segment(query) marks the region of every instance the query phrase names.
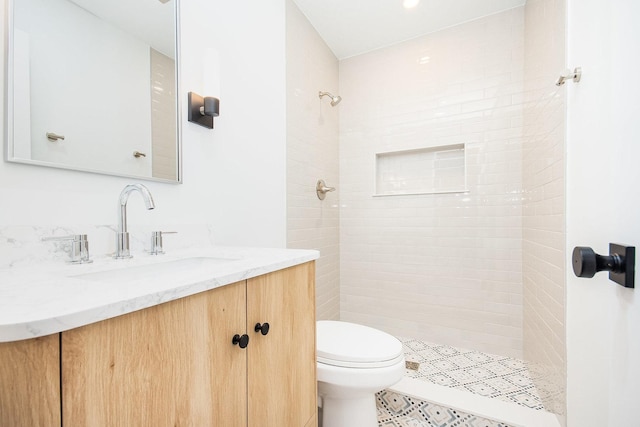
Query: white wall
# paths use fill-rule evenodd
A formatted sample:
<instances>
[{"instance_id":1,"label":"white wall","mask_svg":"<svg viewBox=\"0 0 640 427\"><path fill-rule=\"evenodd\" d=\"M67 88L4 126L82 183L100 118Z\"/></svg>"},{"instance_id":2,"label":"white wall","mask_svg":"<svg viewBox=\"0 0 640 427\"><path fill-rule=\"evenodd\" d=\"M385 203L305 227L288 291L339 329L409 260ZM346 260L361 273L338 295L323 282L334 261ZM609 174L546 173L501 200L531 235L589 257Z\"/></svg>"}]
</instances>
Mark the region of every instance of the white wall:
<instances>
[{"instance_id":1,"label":"white wall","mask_svg":"<svg viewBox=\"0 0 640 427\"><path fill-rule=\"evenodd\" d=\"M212 197L208 201L211 212L210 220L216 227L219 244L286 247L286 117L285 0L254 0L242 2L216 0L212 5L206 1L183 1L183 8L192 8L192 15L183 21L190 32L195 32L202 41L210 50L196 49L191 57L183 61L183 78L191 82L191 88L183 84L183 96L189 90L215 96L216 87L220 88L220 117L216 119L216 130L197 129L196 133L208 135L206 151L193 153L202 157L199 166L190 168L194 172L209 175L210 179L193 176L193 184ZM220 74L219 82L210 72L219 68ZM208 67L202 68L202 60L208 61Z\"/></svg>"},{"instance_id":2,"label":"white wall","mask_svg":"<svg viewBox=\"0 0 640 427\"><path fill-rule=\"evenodd\" d=\"M284 0L238 2L191 0L182 2L180 98L184 112L188 90L221 98L221 114L213 131L188 123L184 113L182 118L184 185L175 185L146 182L156 201L156 211L145 211L140 199L133 194L129 203L129 220L131 232L140 223L162 229L164 224L212 224L218 245L229 245L284 247L286 242L285 121L285 43ZM33 225L77 225L115 224L117 220L117 199L122 188L133 180L121 178L2 162L0 166L0 226ZM91 246L94 254L105 253L114 248L110 242L110 247ZM207 52L214 52L217 66L212 70ZM2 1L2 22L7 5ZM1 68L3 81L5 64Z\"/></svg>"},{"instance_id":3,"label":"white wall","mask_svg":"<svg viewBox=\"0 0 640 427\"><path fill-rule=\"evenodd\" d=\"M574 246L590 246L598 253L607 255L609 242L628 244L640 248L640 169L637 162L640 157L640 126L638 102L640 98L640 82L632 72L640 67L638 52L640 4L632 0L596 0L584 1L568 0L568 67L583 67L583 76L580 84L567 83L568 100L567 181L567 252L569 256ZM592 279L578 279L574 275L567 255L567 289L568 427L639 426L638 409L640 405L640 292L636 273L636 289L625 289L608 279L607 273L599 273Z\"/></svg>"},{"instance_id":4,"label":"white wall","mask_svg":"<svg viewBox=\"0 0 640 427\"><path fill-rule=\"evenodd\" d=\"M338 95L338 61L296 5L288 0L287 5L287 246L291 248L317 249L321 253L316 265L316 310L318 319L338 319L340 298L339 277L340 272L339 255L339 135L338 119L341 104L332 108L328 98L319 99L318 91L328 91ZM336 191L327 194L325 200L318 200L315 189L318 179L324 179L327 185L337 187Z\"/></svg>"},{"instance_id":5,"label":"white wall","mask_svg":"<svg viewBox=\"0 0 640 427\"><path fill-rule=\"evenodd\" d=\"M362 55L340 61L340 92L342 96L340 123L340 169L341 319L363 323L398 335L518 357L522 355L522 287L521 160L524 8L516 8ZM409 196L374 197L375 153L466 143L468 193Z\"/></svg>"}]
</instances>

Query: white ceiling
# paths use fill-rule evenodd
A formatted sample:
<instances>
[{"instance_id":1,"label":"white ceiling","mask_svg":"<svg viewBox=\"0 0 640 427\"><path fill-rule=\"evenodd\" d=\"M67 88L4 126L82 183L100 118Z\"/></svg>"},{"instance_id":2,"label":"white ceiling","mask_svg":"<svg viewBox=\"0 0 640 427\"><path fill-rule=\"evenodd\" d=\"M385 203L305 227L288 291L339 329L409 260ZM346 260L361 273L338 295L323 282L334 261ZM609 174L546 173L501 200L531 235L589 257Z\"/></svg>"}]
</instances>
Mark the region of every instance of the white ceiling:
<instances>
[{"instance_id":1,"label":"white ceiling","mask_svg":"<svg viewBox=\"0 0 640 427\"><path fill-rule=\"evenodd\" d=\"M325 41L338 59L343 59L389 45L413 38L464 22L512 8L524 5L527 0L421 0L417 7L410 9L403 9L402 0L293 0Z\"/></svg>"}]
</instances>

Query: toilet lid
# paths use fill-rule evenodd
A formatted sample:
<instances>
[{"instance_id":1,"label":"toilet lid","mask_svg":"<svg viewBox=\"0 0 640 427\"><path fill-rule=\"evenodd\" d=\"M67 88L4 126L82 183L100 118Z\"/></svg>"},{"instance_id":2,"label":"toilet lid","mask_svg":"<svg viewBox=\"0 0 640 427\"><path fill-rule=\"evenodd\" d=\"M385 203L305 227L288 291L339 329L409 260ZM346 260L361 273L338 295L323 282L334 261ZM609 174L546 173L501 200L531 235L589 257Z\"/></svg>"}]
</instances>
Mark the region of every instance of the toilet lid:
<instances>
[{"instance_id":1,"label":"toilet lid","mask_svg":"<svg viewBox=\"0 0 640 427\"><path fill-rule=\"evenodd\" d=\"M317 362L335 366L369 368L391 366L403 360L404 356L401 342L391 335L376 329L362 325L339 321L317 321Z\"/></svg>"}]
</instances>

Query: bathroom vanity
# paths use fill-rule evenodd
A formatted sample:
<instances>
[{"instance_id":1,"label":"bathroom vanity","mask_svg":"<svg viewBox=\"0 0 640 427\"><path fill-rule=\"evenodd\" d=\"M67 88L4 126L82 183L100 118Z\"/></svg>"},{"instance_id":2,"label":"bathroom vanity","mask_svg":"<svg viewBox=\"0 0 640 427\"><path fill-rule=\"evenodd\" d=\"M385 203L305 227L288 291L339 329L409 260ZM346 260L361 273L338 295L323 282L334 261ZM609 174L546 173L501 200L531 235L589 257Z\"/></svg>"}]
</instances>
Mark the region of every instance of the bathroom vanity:
<instances>
[{"instance_id":1,"label":"bathroom vanity","mask_svg":"<svg viewBox=\"0 0 640 427\"><path fill-rule=\"evenodd\" d=\"M0 425L5 426L239 426L273 426L304 427L316 425L315 291L314 284L316 251L255 249L211 249L209 254L195 251L160 260L148 256L144 261L107 261L85 266L66 266L55 272L20 275L13 271L0 272L0 384ZM49 296L40 294L49 288Z\"/></svg>"}]
</instances>

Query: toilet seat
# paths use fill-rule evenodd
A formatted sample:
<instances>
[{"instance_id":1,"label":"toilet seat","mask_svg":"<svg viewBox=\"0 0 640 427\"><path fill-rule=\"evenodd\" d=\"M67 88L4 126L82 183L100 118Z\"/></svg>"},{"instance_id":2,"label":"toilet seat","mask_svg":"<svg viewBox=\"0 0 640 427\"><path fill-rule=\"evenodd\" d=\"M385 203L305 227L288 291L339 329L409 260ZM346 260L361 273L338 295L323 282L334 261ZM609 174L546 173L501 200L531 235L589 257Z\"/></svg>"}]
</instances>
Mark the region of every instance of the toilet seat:
<instances>
[{"instance_id":1,"label":"toilet seat","mask_svg":"<svg viewBox=\"0 0 640 427\"><path fill-rule=\"evenodd\" d=\"M391 366L403 361L404 357L401 341L389 334L367 326L340 321L324 321L317 321L317 361L327 365L351 368L378 368Z\"/></svg>"}]
</instances>

